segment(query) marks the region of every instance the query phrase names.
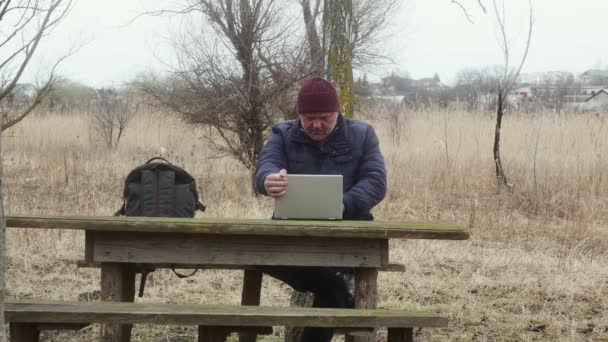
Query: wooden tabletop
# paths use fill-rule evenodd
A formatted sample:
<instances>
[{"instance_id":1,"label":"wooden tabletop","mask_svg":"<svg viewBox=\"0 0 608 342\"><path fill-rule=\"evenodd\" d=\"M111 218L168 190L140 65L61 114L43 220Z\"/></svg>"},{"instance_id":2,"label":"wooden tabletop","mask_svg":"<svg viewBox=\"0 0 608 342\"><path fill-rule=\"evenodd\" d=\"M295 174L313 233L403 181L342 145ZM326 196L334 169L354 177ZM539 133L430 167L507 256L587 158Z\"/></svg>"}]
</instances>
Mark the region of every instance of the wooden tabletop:
<instances>
[{"instance_id":1,"label":"wooden tabletop","mask_svg":"<svg viewBox=\"0 0 608 342\"><path fill-rule=\"evenodd\" d=\"M162 233L208 234L219 235L241 235L296 236L350 238L371 238L375 239L402 238L461 240L469 239L469 232L462 225L434 222L410 221L314 221L292 220L244 219L177 218L143 217L67 216L35 215L6 215L6 227L14 228L75 229L82 230Z\"/></svg>"}]
</instances>

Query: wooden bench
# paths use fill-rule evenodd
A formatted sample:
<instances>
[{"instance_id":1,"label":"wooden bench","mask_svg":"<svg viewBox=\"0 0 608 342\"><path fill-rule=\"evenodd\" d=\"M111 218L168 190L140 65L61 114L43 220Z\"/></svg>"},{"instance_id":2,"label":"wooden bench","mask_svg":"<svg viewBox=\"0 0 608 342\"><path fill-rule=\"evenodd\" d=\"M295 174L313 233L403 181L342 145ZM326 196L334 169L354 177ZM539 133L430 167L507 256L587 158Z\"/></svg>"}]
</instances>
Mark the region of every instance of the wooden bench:
<instances>
[{"instance_id":1,"label":"wooden bench","mask_svg":"<svg viewBox=\"0 0 608 342\"><path fill-rule=\"evenodd\" d=\"M10 342L38 342L41 330L53 330L80 329L92 323L157 324L168 325L199 325L198 342L223 342L231 332L242 331L253 328L289 325L294 326L328 327L337 328L342 332L359 331L372 331L376 328L388 328L388 342L413 341L413 327L447 327L448 322L447 318L426 312L411 312L399 310L341 309L323 309L315 308L206 305L172 304L150 304L115 302L57 302L9 301L5 304L5 321L10 324Z\"/></svg>"},{"instance_id":2,"label":"wooden bench","mask_svg":"<svg viewBox=\"0 0 608 342\"><path fill-rule=\"evenodd\" d=\"M452 224L425 222L339 221L259 220L249 219L193 219L171 218L48 216L15 215L6 217L7 227L17 228L72 229L84 230L84 261L101 267L100 286L101 301L112 302L132 302L135 294L135 280L138 264L153 267L166 267L173 264L177 268L240 268L244 270L242 305L259 305L262 272L255 270L256 266L333 267L348 267L354 269L355 293L355 309L375 309L377 305L378 271L392 268L389 258L389 239L432 239L461 240L468 239L469 234L464 227ZM124 342L130 339L130 327L127 320L104 325L102 332L102 341ZM255 333L245 332L239 338L240 342L251 342L255 340ZM370 336L354 336L355 342L374 342L376 337Z\"/></svg>"}]
</instances>

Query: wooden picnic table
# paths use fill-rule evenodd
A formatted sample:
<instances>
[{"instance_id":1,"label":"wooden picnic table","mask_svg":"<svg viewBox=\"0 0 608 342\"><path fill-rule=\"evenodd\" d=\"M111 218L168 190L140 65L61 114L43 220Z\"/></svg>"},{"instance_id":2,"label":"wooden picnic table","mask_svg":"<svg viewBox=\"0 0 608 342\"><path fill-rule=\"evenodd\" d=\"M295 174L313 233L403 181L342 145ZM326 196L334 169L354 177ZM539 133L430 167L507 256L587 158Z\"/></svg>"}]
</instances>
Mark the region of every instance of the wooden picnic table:
<instances>
[{"instance_id":1,"label":"wooden picnic table","mask_svg":"<svg viewBox=\"0 0 608 342\"><path fill-rule=\"evenodd\" d=\"M101 288L102 300L113 301L134 301L135 264L146 264L169 267L173 265L198 267L243 268L250 266L310 266L351 267L355 269L356 308L376 309L377 297L377 279L378 269L389 266L389 239L428 239L463 240L469 237L468 232L460 225L433 222L337 221L302 221L298 220L175 218L10 215L6 217L7 227L58 229L76 229L85 231L85 262L99 264L101 268ZM102 341L127 340L130 335L130 326L104 329ZM246 298L249 278L261 283L261 274L253 272L248 275L246 270L242 304L259 304L259 286L251 298Z\"/></svg>"}]
</instances>

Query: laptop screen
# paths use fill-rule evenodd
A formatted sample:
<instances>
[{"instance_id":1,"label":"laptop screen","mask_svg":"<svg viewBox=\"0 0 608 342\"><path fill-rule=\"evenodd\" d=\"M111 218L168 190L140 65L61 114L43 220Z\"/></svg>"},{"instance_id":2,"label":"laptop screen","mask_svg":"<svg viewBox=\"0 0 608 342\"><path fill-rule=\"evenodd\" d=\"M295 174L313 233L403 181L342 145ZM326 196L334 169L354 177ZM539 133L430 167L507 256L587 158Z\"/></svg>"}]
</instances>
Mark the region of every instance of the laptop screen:
<instances>
[{"instance_id":1,"label":"laptop screen","mask_svg":"<svg viewBox=\"0 0 608 342\"><path fill-rule=\"evenodd\" d=\"M312 175L288 174L288 186L286 194L276 199L275 204L273 218L278 219L300 219L323 220L342 220L342 207L343 179L342 175Z\"/></svg>"}]
</instances>

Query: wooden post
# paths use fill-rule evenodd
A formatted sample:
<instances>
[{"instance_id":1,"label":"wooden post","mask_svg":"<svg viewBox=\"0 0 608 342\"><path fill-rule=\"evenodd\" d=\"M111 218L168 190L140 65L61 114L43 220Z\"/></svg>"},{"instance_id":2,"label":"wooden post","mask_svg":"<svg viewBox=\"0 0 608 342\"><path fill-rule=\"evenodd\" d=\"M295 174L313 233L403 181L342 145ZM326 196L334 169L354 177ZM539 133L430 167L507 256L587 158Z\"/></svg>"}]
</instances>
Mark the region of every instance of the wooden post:
<instances>
[{"instance_id":1,"label":"wooden post","mask_svg":"<svg viewBox=\"0 0 608 342\"><path fill-rule=\"evenodd\" d=\"M85 231L85 253L84 260L88 262L93 262L94 248L94 242L95 232L93 231Z\"/></svg>"},{"instance_id":2,"label":"wooden post","mask_svg":"<svg viewBox=\"0 0 608 342\"><path fill-rule=\"evenodd\" d=\"M389 328L388 331L388 342L413 342L414 340L413 332L413 328Z\"/></svg>"},{"instance_id":3,"label":"wooden post","mask_svg":"<svg viewBox=\"0 0 608 342\"><path fill-rule=\"evenodd\" d=\"M230 333L228 329L224 327L199 326L198 331L198 342L225 342L227 337Z\"/></svg>"},{"instance_id":4,"label":"wooden post","mask_svg":"<svg viewBox=\"0 0 608 342\"><path fill-rule=\"evenodd\" d=\"M244 274L241 305L250 305L259 306L260 302L261 294L261 289L263 274L261 271L253 270L244 270ZM255 342L258 335L254 332L239 332L239 342Z\"/></svg>"},{"instance_id":5,"label":"wooden post","mask_svg":"<svg viewBox=\"0 0 608 342\"><path fill-rule=\"evenodd\" d=\"M39 342L39 332L35 324L21 323L10 323L10 342Z\"/></svg>"},{"instance_id":6,"label":"wooden post","mask_svg":"<svg viewBox=\"0 0 608 342\"><path fill-rule=\"evenodd\" d=\"M101 297L103 301L126 302L133 302L135 293L135 265L124 263L101 263ZM132 325L111 323L102 325L101 338L101 342L129 342L130 340Z\"/></svg>"},{"instance_id":7,"label":"wooden post","mask_svg":"<svg viewBox=\"0 0 608 342\"><path fill-rule=\"evenodd\" d=\"M355 271L355 308L370 309L377 309L377 280L378 272L376 268L357 268ZM375 336L349 336L347 340L355 342L375 342Z\"/></svg>"}]
</instances>

